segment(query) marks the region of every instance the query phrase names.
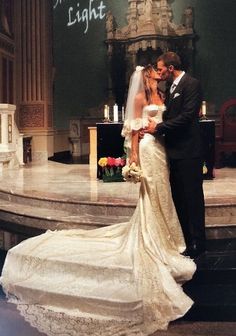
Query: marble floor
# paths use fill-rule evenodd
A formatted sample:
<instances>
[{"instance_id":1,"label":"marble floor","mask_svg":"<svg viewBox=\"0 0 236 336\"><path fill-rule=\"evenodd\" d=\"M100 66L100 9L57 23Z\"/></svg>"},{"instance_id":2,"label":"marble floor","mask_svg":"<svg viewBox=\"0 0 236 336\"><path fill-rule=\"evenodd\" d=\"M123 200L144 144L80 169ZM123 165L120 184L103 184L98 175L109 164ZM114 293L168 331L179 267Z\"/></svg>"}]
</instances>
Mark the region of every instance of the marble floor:
<instances>
[{"instance_id":1,"label":"marble floor","mask_svg":"<svg viewBox=\"0 0 236 336\"><path fill-rule=\"evenodd\" d=\"M18 215L16 222L42 230L53 229L83 228L87 229L115 223L119 221L126 222L133 212L139 195L139 185L127 182L119 182L105 183L97 178L96 166L90 166L86 164L68 164L49 161L43 165L36 165L28 164L19 169L3 170L0 174L0 220L4 219L6 223L12 218L12 214ZM215 228L222 227L226 235L231 234L232 227L236 235L236 168L231 168L215 169L215 178L211 180L204 180L204 189L206 209L206 227L212 229L207 231L213 236L217 233Z\"/></svg>"},{"instance_id":2,"label":"marble floor","mask_svg":"<svg viewBox=\"0 0 236 336\"><path fill-rule=\"evenodd\" d=\"M0 174L0 190L27 195L31 195L36 197L48 199L59 199L67 201L73 200L91 202L122 204L135 204L137 200L138 196L139 185L130 183L104 183L96 178L96 167L85 164L65 164L49 161L43 165L36 165L28 164L19 169L3 170ZM227 202L236 204L236 168L224 168L220 169L215 169L215 178L212 180L204 180L204 191L206 204Z\"/></svg>"},{"instance_id":3,"label":"marble floor","mask_svg":"<svg viewBox=\"0 0 236 336\"><path fill-rule=\"evenodd\" d=\"M106 204L111 203L115 205L135 205L138 197L139 185L127 183L104 183L96 178L96 167L90 167L89 165L77 164L69 165L49 161L46 165L36 165L28 164L22 168L5 171L3 170L0 175L0 191L6 191L12 194L20 194L47 200L61 200L64 202L82 202ZM236 317L234 321L194 321L184 320L176 321L170 324L168 331L163 331L157 332L151 336L236 336ZM236 205L236 168L224 168L215 170L215 178L212 180L204 180L204 190L206 205L223 203ZM0 288L0 336L44 336L29 325L20 315L12 304L7 303L3 294ZM0 272L4 261L5 253L0 250Z\"/></svg>"}]
</instances>

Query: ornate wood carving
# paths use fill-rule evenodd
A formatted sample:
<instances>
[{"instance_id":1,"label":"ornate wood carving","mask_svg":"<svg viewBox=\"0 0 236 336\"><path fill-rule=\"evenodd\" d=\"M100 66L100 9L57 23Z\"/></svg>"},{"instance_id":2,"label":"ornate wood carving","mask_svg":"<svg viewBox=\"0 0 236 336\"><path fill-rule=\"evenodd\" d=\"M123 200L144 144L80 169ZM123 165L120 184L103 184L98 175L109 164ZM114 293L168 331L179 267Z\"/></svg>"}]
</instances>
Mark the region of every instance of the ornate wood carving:
<instances>
[{"instance_id":1,"label":"ornate wood carving","mask_svg":"<svg viewBox=\"0 0 236 336\"><path fill-rule=\"evenodd\" d=\"M131 74L137 64L142 65L150 63L155 63L158 56L162 53L168 50L176 51L182 58L185 67L189 66L192 67L193 41L195 37L193 29L194 20L192 7L188 7L184 10L182 24L174 24L172 10L169 4L170 0L128 0L129 5L127 13L127 24L123 27L117 27L115 18L110 10L106 16L107 46L109 62L109 69L110 67L108 82L108 100L111 102L115 100L119 105L123 104L126 87Z\"/></svg>"},{"instance_id":2,"label":"ornate wood carving","mask_svg":"<svg viewBox=\"0 0 236 336\"><path fill-rule=\"evenodd\" d=\"M20 124L20 128L40 128L44 127L44 105L42 104L33 104L31 105L21 105L20 110L20 119L19 117Z\"/></svg>"}]
</instances>

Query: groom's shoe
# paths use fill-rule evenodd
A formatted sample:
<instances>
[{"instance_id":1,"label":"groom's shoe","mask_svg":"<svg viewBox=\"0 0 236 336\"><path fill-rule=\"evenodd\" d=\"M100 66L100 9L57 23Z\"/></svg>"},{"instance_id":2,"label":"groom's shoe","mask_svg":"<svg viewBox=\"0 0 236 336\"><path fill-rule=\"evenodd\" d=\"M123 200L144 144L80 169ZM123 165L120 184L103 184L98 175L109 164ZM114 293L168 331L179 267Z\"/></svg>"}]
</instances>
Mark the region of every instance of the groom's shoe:
<instances>
[{"instance_id":1,"label":"groom's shoe","mask_svg":"<svg viewBox=\"0 0 236 336\"><path fill-rule=\"evenodd\" d=\"M194 241L190 244L189 244L183 254L183 255L188 256L192 257L190 258L195 258L204 253L205 251L205 242L200 242Z\"/></svg>"}]
</instances>

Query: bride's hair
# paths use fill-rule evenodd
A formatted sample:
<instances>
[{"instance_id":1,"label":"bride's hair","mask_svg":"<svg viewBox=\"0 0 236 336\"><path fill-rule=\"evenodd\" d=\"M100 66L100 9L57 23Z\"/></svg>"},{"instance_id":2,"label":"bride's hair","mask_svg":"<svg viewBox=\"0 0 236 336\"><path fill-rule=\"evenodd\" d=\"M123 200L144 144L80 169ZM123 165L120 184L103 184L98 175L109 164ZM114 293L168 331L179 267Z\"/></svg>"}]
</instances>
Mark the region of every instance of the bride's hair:
<instances>
[{"instance_id":1,"label":"bride's hair","mask_svg":"<svg viewBox=\"0 0 236 336\"><path fill-rule=\"evenodd\" d=\"M125 118L123 127L121 135L125 137L125 147L131 148L132 125L135 121L135 100L137 95L144 92L147 103L151 105L151 96L152 92L151 90L149 81L153 74L154 69L152 65L148 65L144 67L142 66L137 66L135 70L130 79L130 81L127 100L125 114ZM159 95L159 89L157 89L158 93Z\"/></svg>"},{"instance_id":2,"label":"bride's hair","mask_svg":"<svg viewBox=\"0 0 236 336\"><path fill-rule=\"evenodd\" d=\"M142 70L143 80L145 96L146 100L148 104L151 104L151 91L149 83L150 77L151 79L151 74L154 69L153 69L152 65L149 64Z\"/></svg>"},{"instance_id":3,"label":"bride's hair","mask_svg":"<svg viewBox=\"0 0 236 336\"><path fill-rule=\"evenodd\" d=\"M145 96L146 100L148 104L152 104L152 101L151 96L152 92L150 86L150 78L154 78L152 76L152 72L155 71L152 65L150 64L146 66L142 69L143 81ZM159 96L161 101L163 102L165 98L164 92L158 87L157 88L157 93Z\"/></svg>"}]
</instances>

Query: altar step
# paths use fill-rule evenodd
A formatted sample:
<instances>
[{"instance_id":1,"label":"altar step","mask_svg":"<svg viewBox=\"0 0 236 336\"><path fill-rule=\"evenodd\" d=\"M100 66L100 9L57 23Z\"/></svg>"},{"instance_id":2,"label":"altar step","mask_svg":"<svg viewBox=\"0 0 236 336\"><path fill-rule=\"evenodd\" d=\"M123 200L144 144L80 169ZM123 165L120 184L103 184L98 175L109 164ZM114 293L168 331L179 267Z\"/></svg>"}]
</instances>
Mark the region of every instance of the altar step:
<instances>
[{"instance_id":1,"label":"altar step","mask_svg":"<svg viewBox=\"0 0 236 336\"><path fill-rule=\"evenodd\" d=\"M44 197L35 196L33 191L29 194L13 193L10 191L0 190L0 229L17 233L32 235L43 232L49 229L53 230L58 229L72 229L76 228L87 229L92 229L128 221L132 215L137 202L126 203L111 199L111 201L82 201L75 199ZM206 225L208 238L228 238L232 237L236 238L236 204L230 202L216 203L206 200Z\"/></svg>"},{"instance_id":2,"label":"altar step","mask_svg":"<svg viewBox=\"0 0 236 336\"><path fill-rule=\"evenodd\" d=\"M184 318L184 320L201 321L236 321L236 239L225 239L221 240L207 240L207 251L196 260L198 266L197 271L192 280L184 285L184 290L195 302L191 309Z\"/></svg>"},{"instance_id":3,"label":"altar step","mask_svg":"<svg viewBox=\"0 0 236 336\"><path fill-rule=\"evenodd\" d=\"M37 197L13 194L6 192L0 190L0 229L29 236L41 233L49 229L51 230L72 229L78 228L83 229L93 229L122 222L126 222L130 219L130 214L125 214L125 210L122 215L114 211L114 206L106 206L106 204L81 202L73 201L38 198Z\"/></svg>"}]
</instances>

